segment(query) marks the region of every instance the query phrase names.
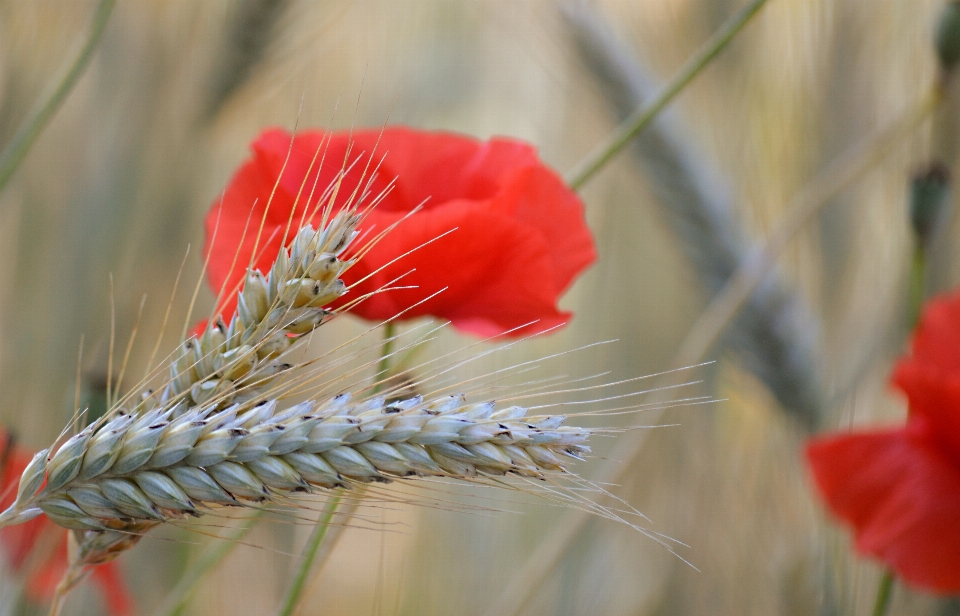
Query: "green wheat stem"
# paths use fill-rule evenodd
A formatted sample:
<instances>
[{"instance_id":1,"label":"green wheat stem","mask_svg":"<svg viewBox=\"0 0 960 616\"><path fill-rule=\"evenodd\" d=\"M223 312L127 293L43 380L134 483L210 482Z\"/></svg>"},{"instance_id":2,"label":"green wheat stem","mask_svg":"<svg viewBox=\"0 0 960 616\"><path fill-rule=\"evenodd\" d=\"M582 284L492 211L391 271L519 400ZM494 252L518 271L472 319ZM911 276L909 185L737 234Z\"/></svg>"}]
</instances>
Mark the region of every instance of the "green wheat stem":
<instances>
[{"instance_id":1,"label":"green wheat stem","mask_svg":"<svg viewBox=\"0 0 960 616\"><path fill-rule=\"evenodd\" d=\"M879 584L874 605L872 612L872 616L885 616L888 610L891 600L894 581L894 577L891 571L888 570L884 572Z\"/></svg>"},{"instance_id":2,"label":"green wheat stem","mask_svg":"<svg viewBox=\"0 0 960 616\"><path fill-rule=\"evenodd\" d=\"M300 565L288 592L278 616L293 616L298 606L311 573L317 555L327 535L331 522L341 503L341 496L338 494L329 500L319 518L302 552ZM383 325L383 338L380 357L375 378L379 381L373 390L374 394L381 390L389 376L390 366L390 359L396 327L392 321ZM343 520L345 524L350 515Z\"/></svg>"},{"instance_id":3,"label":"green wheat stem","mask_svg":"<svg viewBox=\"0 0 960 616\"><path fill-rule=\"evenodd\" d=\"M910 278L908 323L911 330L915 329L919 321L926 295L926 270L927 260L925 252L922 247L918 246L914 252L911 269Z\"/></svg>"},{"instance_id":4,"label":"green wheat stem","mask_svg":"<svg viewBox=\"0 0 960 616\"><path fill-rule=\"evenodd\" d=\"M198 558L185 570L174 587L167 595L160 607L154 612L154 616L174 616L182 612L197 587L199 582L222 561L226 558L252 528L259 519L263 512L257 511L250 520L223 537L216 539L208 545Z\"/></svg>"},{"instance_id":5,"label":"green wheat stem","mask_svg":"<svg viewBox=\"0 0 960 616\"><path fill-rule=\"evenodd\" d=\"M617 127L605 140L570 171L565 178L571 189L578 190L615 156L663 110L675 97L688 84L726 47L759 10L766 4L767 0L754 0L736 13L698 49L696 53L688 59L671 80L650 102L640 106Z\"/></svg>"},{"instance_id":6,"label":"green wheat stem","mask_svg":"<svg viewBox=\"0 0 960 616\"><path fill-rule=\"evenodd\" d=\"M375 377L378 381L373 390L374 394L378 393L384 386L390 374L390 357L392 350L396 327L395 322L391 321L384 324L383 329L383 340L381 348L381 354L377 370L377 374Z\"/></svg>"},{"instance_id":7,"label":"green wheat stem","mask_svg":"<svg viewBox=\"0 0 960 616\"><path fill-rule=\"evenodd\" d=\"M285 599L284 603L277 615L281 616L292 616L298 605L312 568L313 563L330 527L330 523L338 508L342 497L338 494L330 499L324 508L311 535L308 540L303 552L300 566Z\"/></svg>"},{"instance_id":8,"label":"green wheat stem","mask_svg":"<svg viewBox=\"0 0 960 616\"><path fill-rule=\"evenodd\" d=\"M102 36L116 0L101 0L96 10L91 28L87 39L73 63L49 98L38 103L31 111L26 120L0 154L0 191L4 188L12 175L24 158L32 145L61 105L87 67Z\"/></svg>"}]
</instances>

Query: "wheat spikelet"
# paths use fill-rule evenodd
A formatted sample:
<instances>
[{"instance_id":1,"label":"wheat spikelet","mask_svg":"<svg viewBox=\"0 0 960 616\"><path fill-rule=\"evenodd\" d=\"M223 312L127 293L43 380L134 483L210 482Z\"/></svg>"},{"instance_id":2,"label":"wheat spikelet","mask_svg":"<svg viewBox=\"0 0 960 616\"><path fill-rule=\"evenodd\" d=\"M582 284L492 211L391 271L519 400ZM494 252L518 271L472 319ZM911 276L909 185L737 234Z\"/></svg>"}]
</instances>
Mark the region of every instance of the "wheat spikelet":
<instances>
[{"instance_id":1,"label":"wheat spikelet","mask_svg":"<svg viewBox=\"0 0 960 616\"><path fill-rule=\"evenodd\" d=\"M216 399L220 405L225 405L237 398L251 400L278 376L292 367L278 359L299 339L320 325L330 313L323 308L346 293L346 286L339 276L352 263L339 258L356 236L357 215L347 210L335 215L326 228L318 232L309 224L300 229L289 250L282 249L267 276L255 270L249 270L238 298L236 315L227 326L220 318L206 327L200 338L191 337L182 344L170 366L170 379L158 397L149 391L144 401L148 408L158 405L164 406L181 400L198 405Z\"/></svg>"}]
</instances>

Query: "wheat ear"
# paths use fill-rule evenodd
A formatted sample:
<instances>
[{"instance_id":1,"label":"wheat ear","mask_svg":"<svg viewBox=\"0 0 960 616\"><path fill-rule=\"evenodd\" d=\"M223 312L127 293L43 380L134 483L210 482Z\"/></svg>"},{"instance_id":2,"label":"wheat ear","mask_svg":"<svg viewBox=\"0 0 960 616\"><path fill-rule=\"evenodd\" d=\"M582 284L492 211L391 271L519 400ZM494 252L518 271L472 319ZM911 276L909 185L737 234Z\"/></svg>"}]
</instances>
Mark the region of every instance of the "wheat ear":
<instances>
[{"instance_id":1,"label":"wheat ear","mask_svg":"<svg viewBox=\"0 0 960 616\"><path fill-rule=\"evenodd\" d=\"M460 478L511 473L538 478L548 471L563 471L562 456L581 458L589 430L563 426L563 416L525 417L526 409L515 406L497 410L493 402L465 405L461 395L447 396L428 403L418 396L394 403L379 397L352 405L349 394L341 394L319 405L311 400L280 411L275 400L261 402L248 409L238 404L218 411L213 408L196 408L178 415L176 409L150 411L138 417L123 414L94 428L87 428L64 443L49 461L40 454L24 475L23 488L12 510L24 513L42 511L59 525L76 530L110 531L112 521L163 522L199 515L213 506L267 501L316 488L349 488L352 482L390 481L401 476L443 476ZM45 477L47 482L41 487L36 482Z\"/></svg>"},{"instance_id":2,"label":"wheat ear","mask_svg":"<svg viewBox=\"0 0 960 616\"><path fill-rule=\"evenodd\" d=\"M159 395L148 392L144 399L147 408L162 407L182 401L199 406L215 400L220 407L235 401L253 400L278 376L292 367L278 359L293 345L324 322L331 313L323 308L343 295L347 289L339 275L353 263L339 258L357 235L358 216L349 212L340 212L323 231L316 231L309 224L300 229L289 250L282 249L266 277L257 270L248 270L242 291L238 295L236 313L227 326L219 317L198 337L192 337L182 343L170 367L170 379Z\"/></svg>"},{"instance_id":3,"label":"wheat ear","mask_svg":"<svg viewBox=\"0 0 960 616\"><path fill-rule=\"evenodd\" d=\"M0 515L0 527L29 520L43 512L34 498L41 487L47 491L72 473L71 468L60 469L67 474L50 476L50 464L56 470L58 457L78 469L72 481L75 485L96 474L106 472L108 459L100 459L104 469L93 468L91 460L110 448L137 447L128 430L116 431L124 423L141 427L144 417L173 419L204 401L207 410L234 403L238 399L251 401L268 390L276 377L293 367L280 361L280 356L322 323L329 313L321 308L346 292L346 286L338 277L352 262L338 258L356 237L359 217L354 209L346 209L331 217L322 230L314 230L311 225L303 226L289 248L282 248L266 276L255 270L248 271L235 313L228 327L219 317L198 336L192 336L180 345L169 368L169 379L159 391L143 390L138 399L124 398L100 421L63 444L54 455L51 448L38 454L23 474L15 503ZM71 522L62 525L74 529L78 549L58 592L58 597L83 580L89 566L106 562L136 544L146 531L161 522L123 516L99 518L100 530L87 530ZM54 513L50 518L57 523L65 521ZM112 461L109 466L115 474L118 468Z\"/></svg>"},{"instance_id":4,"label":"wheat ear","mask_svg":"<svg viewBox=\"0 0 960 616\"><path fill-rule=\"evenodd\" d=\"M564 426L564 416L527 416L527 409L517 406L498 409L493 401L467 405L460 394L425 400L421 395L393 402L382 396L356 402L348 393L284 407L273 379L294 367L281 362L281 355L324 321L329 312L322 308L347 290L339 275L351 262L339 257L356 236L357 215L342 211L320 232L308 226L301 229L289 250L283 248L267 276L251 270L238 299L238 309L228 326L219 319L181 345L170 366L170 379L158 392L146 391L125 411L123 405L58 446L37 454L23 473L15 503L0 515L0 526L19 523L41 514L73 532L78 546L68 581L71 587L81 580L86 567L110 560L133 545L153 526L207 513L217 506L251 506L255 503L285 503L295 493L422 476L459 478L513 474L533 478L564 471L563 458L582 458L590 430Z\"/></svg>"}]
</instances>

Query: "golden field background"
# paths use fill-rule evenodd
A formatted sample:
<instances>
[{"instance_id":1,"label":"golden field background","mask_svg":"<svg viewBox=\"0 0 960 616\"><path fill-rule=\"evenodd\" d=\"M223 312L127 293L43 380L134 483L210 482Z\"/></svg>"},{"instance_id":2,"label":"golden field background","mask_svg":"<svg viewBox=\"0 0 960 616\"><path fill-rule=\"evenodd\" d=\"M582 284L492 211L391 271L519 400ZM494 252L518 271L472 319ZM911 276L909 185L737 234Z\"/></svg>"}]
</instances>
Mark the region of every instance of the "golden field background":
<instances>
[{"instance_id":1,"label":"golden field background","mask_svg":"<svg viewBox=\"0 0 960 616\"><path fill-rule=\"evenodd\" d=\"M131 375L143 370L188 244L184 288L191 290L201 270L202 219L261 128L380 126L386 121L487 137L502 134L533 142L546 162L563 173L589 152L617 123L617 93L599 77L575 40L585 14L604 23L631 61L662 82L743 2L731 0L601 0L588 4L525 0L238 0L234 2L119 0L92 64L0 197L0 421L32 449L46 446L72 414L80 335L84 335L84 399L93 400L107 372L112 273L119 347L127 343L142 295L147 294L139 341L131 356ZM806 431L784 390L816 399L817 430L899 419L904 403L886 387L886 373L906 340L907 279L912 247L906 212L908 178L933 155L928 121L807 225L778 263L777 277L806 316L772 315L808 353L775 377L787 385L778 395L734 346L720 344L692 377L705 381L680 395L713 395L717 403L605 420L620 425L677 424L617 438L645 438L643 455L626 484L610 489L650 517L649 527L689 545L679 551L698 571L636 531L607 521L592 521L548 580L535 588L524 614L868 614L880 569L851 555L848 534L825 519L799 460ZM730 194L728 216L744 232L743 245L758 241L782 218L790 199L841 153L921 99L937 71L930 43L942 0L771 0L737 40L680 95L668 118L697 162ZM605 339L618 342L551 360L540 374L579 377L609 371L609 381L663 371L716 289L704 284L711 242L696 229L678 233L670 218L689 204L666 200L656 187L667 177L635 150L621 155L582 192L602 257L562 301L577 317L562 333L487 357L462 369L463 378ZM360 526L346 531L302 614L482 614L510 583L524 580L525 561L569 512L521 494L440 487L448 499L470 499L504 511L467 514L414 505L363 508ZM0 145L5 144L83 41L96 2L6 0L0 3ZM266 614L276 609L310 525L263 523L201 587L186 614ZM143 614L150 614L207 537L169 528L120 559ZM960 275L956 224L949 225L932 250L931 289L949 289ZM952 614L960 607L898 587L892 614ZM364 325L344 319L327 327L314 349L353 337ZM84 587L67 606L70 614L98 613L97 597ZM173 307L178 318L161 349L172 350L190 294L181 290ZM614 442L598 443L598 459L576 468L587 479L597 474ZM427 352L438 354L471 342L449 332ZM38 613L38 606L10 606L8 612ZM708 253L700 263L687 257L699 249ZM201 310L214 301L204 287Z\"/></svg>"}]
</instances>

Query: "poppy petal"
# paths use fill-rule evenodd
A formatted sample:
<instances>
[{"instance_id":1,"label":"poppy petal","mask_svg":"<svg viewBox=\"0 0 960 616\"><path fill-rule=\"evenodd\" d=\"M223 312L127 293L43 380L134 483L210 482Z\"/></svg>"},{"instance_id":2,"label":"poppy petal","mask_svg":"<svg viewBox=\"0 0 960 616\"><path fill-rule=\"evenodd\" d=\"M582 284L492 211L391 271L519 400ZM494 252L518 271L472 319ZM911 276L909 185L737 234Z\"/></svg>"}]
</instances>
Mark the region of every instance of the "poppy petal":
<instances>
[{"instance_id":1,"label":"poppy petal","mask_svg":"<svg viewBox=\"0 0 960 616\"><path fill-rule=\"evenodd\" d=\"M892 380L895 385L905 392L909 401L910 415L908 422L916 430L923 430L931 442L937 442L944 454L952 459L960 469L960 372L951 374L931 365L909 360L899 362L895 369Z\"/></svg>"},{"instance_id":2,"label":"poppy petal","mask_svg":"<svg viewBox=\"0 0 960 616\"><path fill-rule=\"evenodd\" d=\"M816 439L807 446L807 457L817 486L833 513L853 526L858 551L879 558L907 581L919 587L942 593L960 593L960 491L960 470L937 449L905 428L881 432L854 434Z\"/></svg>"},{"instance_id":3,"label":"poppy petal","mask_svg":"<svg viewBox=\"0 0 960 616\"><path fill-rule=\"evenodd\" d=\"M543 165L530 145L510 139L479 140L454 134L394 127L350 133L300 132L294 137L279 128L265 131L252 143L253 157L241 166L220 200L215 201L206 219L208 272L212 288L223 295L217 309L229 318L235 310L236 294L248 263L266 272L284 241L288 241L306 214L317 212L317 203L330 203L324 194L344 168L345 174L337 188L335 209L343 206L351 195L383 196L376 208L368 211L359 229L369 240L409 214L393 231L379 241L344 278L349 284L370 277L339 305L372 292L407 272L414 271L397 284L418 287L372 295L350 311L357 316L374 320L389 319L404 310L403 319L429 315L451 320L456 328L478 335L523 335L565 324L571 315L556 308L559 296L596 257L594 242L584 220L582 203L557 174ZM507 334L511 329L533 321L537 326ZM444 293L425 300L442 288Z\"/></svg>"},{"instance_id":4,"label":"poppy petal","mask_svg":"<svg viewBox=\"0 0 960 616\"><path fill-rule=\"evenodd\" d=\"M960 294L937 297L929 301L924 307L921 319L915 331L912 343L912 356L907 361L913 361L934 366L946 372L960 374Z\"/></svg>"},{"instance_id":5,"label":"poppy petal","mask_svg":"<svg viewBox=\"0 0 960 616\"><path fill-rule=\"evenodd\" d=\"M134 613L133 602L119 568L116 562L109 562L95 567L91 575L92 579L99 588L107 607L108 613L114 616L128 616Z\"/></svg>"},{"instance_id":6,"label":"poppy petal","mask_svg":"<svg viewBox=\"0 0 960 616\"><path fill-rule=\"evenodd\" d=\"M509 212L512 217L542 234L547 243L555 274L554 287L557 295L563 293L581 271L593 264L597 256L592 236L583 219L583 205L579 198L567 188L555 173L543 167L531 167L516 172L506 181L504 190L493 199L490 208Z\"/></svg>"},{"instance_id":7,"label":"poppy petal","mask_svg":"<svg viewBox=\"0 0 960 616\"><path fill-rule=\"evenodd\" d=\"M416 288L380 292L352 309L352 313L371 320L388 319L407 309L405 317L433 315L448 319L465 331L479 335L492 335L534 322L523 334L531 334L566 322L567 316L555 309L554 271L546 243L541 235L512 220L487 211L476 203L452 202L399 223L395 231L388 234L362 259L343 276L348 284L364 279L343 301L374 292L402 276L393 286L412 286ZM397 221L400 215L375 211L370 216L369 222L382 230ZM380 265L408 252L407 256L389 265Z\"/></svg>"}]
</instances>

